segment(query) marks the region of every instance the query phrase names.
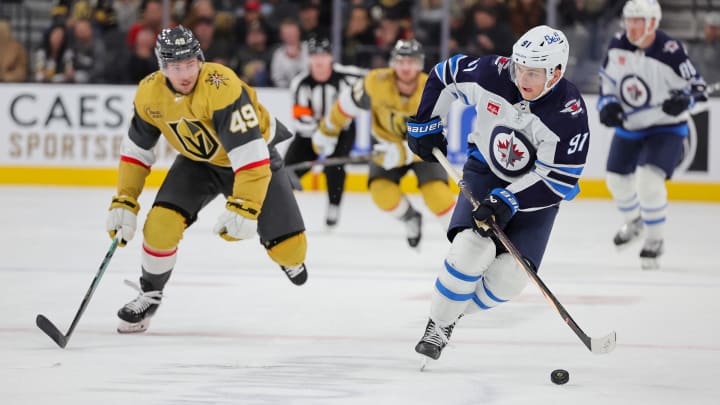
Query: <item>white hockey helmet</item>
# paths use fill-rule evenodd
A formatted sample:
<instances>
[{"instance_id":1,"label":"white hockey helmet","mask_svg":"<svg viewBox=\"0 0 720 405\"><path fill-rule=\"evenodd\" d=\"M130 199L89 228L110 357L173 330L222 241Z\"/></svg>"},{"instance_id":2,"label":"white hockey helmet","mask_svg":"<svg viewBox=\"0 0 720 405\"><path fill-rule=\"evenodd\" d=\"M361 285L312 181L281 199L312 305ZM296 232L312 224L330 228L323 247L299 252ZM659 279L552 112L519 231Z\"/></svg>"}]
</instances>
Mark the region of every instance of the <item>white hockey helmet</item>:
<instances>
[{"instance_id":1,"label":"white hockey helmet","mask_svg":"<svg viewBox=\"0 0 720 405\"><path fill-rule=\"evenodd\" d=\"M512 59L513 63L533 68L544 68L546 73L545 91L540 95L547 93L552 87L547 87L548 83L553 77L555 70L559 67L561 71L561 77L566 71L569 55L569 44L565 34L561 31L546 25L540 25L531 29L521 36L513 46Z\"/></svg>"},{"instance_id":2,"label":"white hockey helmet","mask_svg":"<svg viewBox=\"0 0 720 405\"><path fill-rule=\"evenodd\" d=\"M650 22L653 17L656 21L655 27L657 28L660 22L662 14L660 5L657 0L628 0L623 8L622 14L623 18L644 18L647 26Z\"/></svg>"}]
</instances>

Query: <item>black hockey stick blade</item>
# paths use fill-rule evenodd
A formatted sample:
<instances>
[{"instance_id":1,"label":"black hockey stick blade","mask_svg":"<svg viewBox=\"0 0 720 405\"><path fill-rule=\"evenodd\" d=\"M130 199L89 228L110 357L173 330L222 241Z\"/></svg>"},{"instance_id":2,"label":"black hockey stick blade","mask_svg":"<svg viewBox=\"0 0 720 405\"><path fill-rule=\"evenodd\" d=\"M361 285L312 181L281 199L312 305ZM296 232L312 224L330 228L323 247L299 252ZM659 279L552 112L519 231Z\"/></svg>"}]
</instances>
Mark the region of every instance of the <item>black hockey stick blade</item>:
<instances>
[{"instance_id":1,"label":"black hockey stick blade","mask_svg":"<svg viewBox=\"0 0 720 405\"><path fill-rule=\"evenodd\" d=\"M38 314L36 318L36 325L57 344L60 348L65 348L67 344L67 339L57 327L48 319L42 314Z\"/></svg>"},{"instance_id":2,"label":"black hockey stick blade","mask_svg":"<svg viewBox=\"0 0 720 405\"><path fill-rule=\"evenodd\" d=\"M284 167L290 170L306 170L311 168L314 166L335 166L349 164L360 164L369 162L372 158L372 154L363 155L342 157L335 157L305 161L287 165Z\"/></svg>"},{"instance_id":3,"label":"black hockey stick blade","mask_svg":"<svg viewBox=\"0 0 720 405\"><path fill-rule=\"evenodd\" d=\"M507 250L518 264L526 273L564 321L591 352L595 354L603 354L612 352L616 345L616 334L614 331L607 335L601 338L592 338L586 334L574 320L567 311L541 279L530 267L524 259L522 255L517 249L504 232L493 220L489 220L487 224L499 241ZM480 203L474 196L458 172L452 166L443 153L435 147L432 152L435 157L442 166L458 185L463 195L474 207L478 207Z\"/></svg>"}]
</instances>

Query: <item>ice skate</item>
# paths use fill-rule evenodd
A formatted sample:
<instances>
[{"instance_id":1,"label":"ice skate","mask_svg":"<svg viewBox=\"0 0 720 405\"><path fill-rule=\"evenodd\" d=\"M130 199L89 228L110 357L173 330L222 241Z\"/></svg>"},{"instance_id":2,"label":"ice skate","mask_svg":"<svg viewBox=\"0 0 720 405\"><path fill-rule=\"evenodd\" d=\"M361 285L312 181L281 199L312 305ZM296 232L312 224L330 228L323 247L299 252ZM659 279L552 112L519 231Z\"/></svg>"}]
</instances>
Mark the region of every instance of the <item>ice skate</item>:
<instances>
[{"instance_id":1,"label":"ice skate","mask_svg":"<svg viewBox=\"0 0 720 405\"><path fill-rule=\"evenodd\" d=\"M643 270L654 270L659 268L659 263L658 258L664 253L663 244L664 244L662 239L646 239L646 240L640 253L641 266Z\"/></svg>"},{"instance_id":2,"label":"ice skate","mask_svg":"<svg viewBox=\"0 0 720 405\"><path fill-rule=\"evenodd\" d=\"M406 228L406 235L409 246L413 248L417 248L419 244L422 237L422 216L420 212L412 210L404 221Z\"/></svg>"},{"instance_id":3,"label":"ice skate","mask_svg":"<svg viewBox=\"0 0 720 405\"><path fill-rule=\"evenodd\" d=\"M297 285L301 285L305 283L307 279L307 270L305 264L301 262L301 264L294 266L280 266L282 270L293 284Z\"/></svg>"},{"instance_id":4,"label":"ice skate","mask_svg":"<svg viewBox=\"0 0 720 405\"><path fill-rule=\"evenodd\" d=\"M448 343L452 332L455 326L455 322L445 327L441 327L435 323L432 319L429 318L424 335L415 347L415 351L422 355L421 372L425 367L429 359L436 360L440 357L442 351Z\"/></svg>"},{"instance_id":5,"label":"ice skate","mask_svg":"<svg viewBox=\"0 0 720 405\"><path fill-rule=\"evenodd\" d=\"M339 218L339 214L340 210L339 205L335 204L329 204L327 209L326 216L326 225L329 227L333 227L337 225Z\"/></svg>"},{"instance_id":6,"label":"ice skate","mask_svg":"<svg viewBox=\"0 0 720 405\"><path fill-rule=\"evenodd\" d=\"M643 230L643 224L642 219L638 217L629 222L625 223L617 232L614 237L613 242L618 249L621 249L627 247L629 243L637 239L641 234Z\"/></svg>"},{"instance_id":7,"label":"ice skate","mask_svg":"<svg viewBox=\"0 0 720 405\"><path fill-rule=\"evenodd\" d=\"M151 285L141 278L141 286L128 280L124 280L126 284L139 292L139 295L120 309L117 314L120 320L117 330L120 333L136 333L143 332L148 328L150 321L160 304L163 296L162 291L156 290L151 290Z\"/></svg>"}]
</instances>

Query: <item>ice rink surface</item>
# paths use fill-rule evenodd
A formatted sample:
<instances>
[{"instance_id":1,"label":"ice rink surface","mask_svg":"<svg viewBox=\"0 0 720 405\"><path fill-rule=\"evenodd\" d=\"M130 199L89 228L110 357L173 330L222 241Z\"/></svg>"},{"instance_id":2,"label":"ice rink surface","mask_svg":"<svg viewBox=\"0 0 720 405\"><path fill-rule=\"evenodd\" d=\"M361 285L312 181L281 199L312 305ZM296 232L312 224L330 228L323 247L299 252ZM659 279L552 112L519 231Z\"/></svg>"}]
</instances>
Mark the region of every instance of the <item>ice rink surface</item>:
<instances>
[{"instance_id":1,"label":"ice rink surface","mask_svg":"<svg viewBox=\"0 0 720 405\"><path fill-rule=\"evenodd\" d=\"M610 243L620 220L610 201L577 200L562 206L540 276L584 330L593 337L617 330L618 346L612 354L596 355L589 352L530 282L520 297L495 309L461 319L442 357L422 373L413 347L424 331L435 276L448 247L439 224L425 214L424 236L419 253L406 246L403 226L374 208L368 194L346 194L339 226L331 232L324 228L325 194L297 193L308 230L308 284L294 287L270 260L257 240L229 243L210 233L215 220L223 208L219 198L207 208L181 241L178 262L160 308L146 334L120 335L115 332L117 310L137 294L122 282L139 277L140 239L118 250L66 349L60 349L35 326L35 316L42 312L65 333L110 243L103 226L113 189L0 187L0 404L321 404L458 404L694 404L720 404L720 269L716 231L720 221L720 205L670 202L665 254L660 271L640 271L637 245L619 254ZM550 372L558 367L570 371L570 382L561 387L550 382ZM156 191L150 189L141 197L142 221ZM410 197L420 207L418 196Z\"/></svg>"}]
</instances>

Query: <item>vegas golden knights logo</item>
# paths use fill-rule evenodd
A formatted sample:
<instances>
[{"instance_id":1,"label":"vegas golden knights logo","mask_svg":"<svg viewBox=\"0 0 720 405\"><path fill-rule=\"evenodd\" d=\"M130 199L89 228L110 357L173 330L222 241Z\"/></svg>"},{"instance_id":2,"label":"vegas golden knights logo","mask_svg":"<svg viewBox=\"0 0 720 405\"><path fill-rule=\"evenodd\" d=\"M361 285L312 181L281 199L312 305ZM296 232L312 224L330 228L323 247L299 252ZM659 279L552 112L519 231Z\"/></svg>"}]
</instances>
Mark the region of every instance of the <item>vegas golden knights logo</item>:
<instances>
[{"instance_id":1,"label":"vegas golden knights logo","mask_svg":"<svg viewBox=\"0 0 720 405\"><path fill-rule=\"evenodd\" d=\"M171 129L172 129L180 143L187 152L199 158L207 160L211 159L213 155L217 152L219 145L216 139L211 136L210 131L198 120L190 120L183 117L181 120L167 123Z\"/></svg>"}]
</instances>

